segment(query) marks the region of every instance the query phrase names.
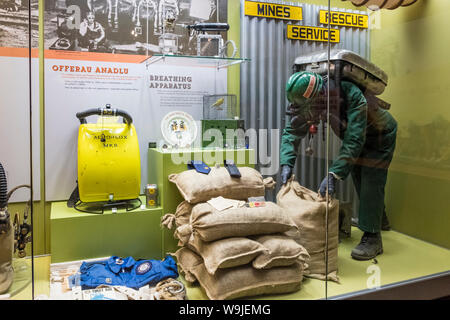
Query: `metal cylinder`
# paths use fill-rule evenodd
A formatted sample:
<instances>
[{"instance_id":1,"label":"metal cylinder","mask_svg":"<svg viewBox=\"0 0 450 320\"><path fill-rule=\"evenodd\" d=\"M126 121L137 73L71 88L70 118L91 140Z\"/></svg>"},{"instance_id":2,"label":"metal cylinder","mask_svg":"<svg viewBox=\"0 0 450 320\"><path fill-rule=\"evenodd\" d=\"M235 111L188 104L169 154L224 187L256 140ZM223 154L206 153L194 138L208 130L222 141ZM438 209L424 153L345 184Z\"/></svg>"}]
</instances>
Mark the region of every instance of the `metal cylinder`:
<instances>
[{"instance_id":1,"label":"metal cylinder","mask_svg":"<svg viewBox=\"0 0 450 320\"><path fill-rule=\"evenodd\" d=\"M12 261L14 249L14 234L9 213L7 209L8 198L7 191L7 184L6 173L2 165L0 163L0 294L5 293L11 285L13 280L13 272Z\"/></svg>"},{"instance_id":2,"label":"metal cylinder","mask_svg":"<svg viewBox=\"0 0 450 320\"><path fill-rule=\"evenodd\" d=\"M14 234L11 222L9 217L5 223L7 224L6 229L7 230L0 234L0 294L4 294L11 286L13 281L13 266L12 264L14 248Z\"/></svg>"}]
</instances>

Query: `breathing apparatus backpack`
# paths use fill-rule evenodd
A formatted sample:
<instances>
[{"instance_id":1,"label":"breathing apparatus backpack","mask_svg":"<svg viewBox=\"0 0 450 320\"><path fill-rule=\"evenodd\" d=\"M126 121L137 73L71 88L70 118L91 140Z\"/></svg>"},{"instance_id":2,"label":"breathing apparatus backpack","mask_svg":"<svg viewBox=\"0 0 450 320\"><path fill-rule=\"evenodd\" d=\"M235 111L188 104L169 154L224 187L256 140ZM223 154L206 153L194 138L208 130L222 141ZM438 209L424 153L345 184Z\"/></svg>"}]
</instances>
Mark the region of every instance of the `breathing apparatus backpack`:
<instances>
[{"instance_id":1,"label":"breathing apparatus backpack","mask_svg":"<svg viewBox=\"0 0 450 320\"><path fill-rule=\"evenodd\" d=\"M75 114L80 122L78 138L78 174L77 186L67 203L68 207L74 207L77 211L97 213L100 208L102 214L105 208L112 207L126 206L127 210L135 209L141 205L140 196L140 160L139 145L136 130L132 122L131 116L125 111L111 108L109 104L104 108L91 109ZM95 115L99 116L97 123L87 123L86 118ZM117 123L117 116L123 117L123 123ZM82 209L80 205L88 205L88 209Z\"/></svg>"},{"instance_id":2,"label":"breathing apparatus backpack","mask_svg":"<svg viewBox=\"0 0 450 320\"><path fill-rule=\"evenodd\" d=\"M318 51L307 55L296 57L293 69L294 73L302 71L314 72L320 75L330 82L330 102L335 104L342 103L342 99L339 88L342 80L350 81L359 87L367 100L369 109L379 108L390 109L390 104L377 97L383 93L388 81L388 77L386 73L375 65L354 52L343 49L330 49L329 68L329 79L328 76L328 51Z\"/></svg>"}]
</instances>

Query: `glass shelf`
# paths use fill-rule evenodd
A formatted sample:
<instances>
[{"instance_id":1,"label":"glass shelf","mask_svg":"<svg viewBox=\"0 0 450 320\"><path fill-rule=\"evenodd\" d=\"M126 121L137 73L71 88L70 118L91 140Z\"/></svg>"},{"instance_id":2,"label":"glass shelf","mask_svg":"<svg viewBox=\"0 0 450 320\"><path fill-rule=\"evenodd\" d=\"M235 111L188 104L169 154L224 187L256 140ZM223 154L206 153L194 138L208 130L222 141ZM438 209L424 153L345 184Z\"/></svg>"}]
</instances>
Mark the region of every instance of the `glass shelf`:
<instances>
[{"instance_id":1,"label":"glass shelf","mask_svg":"<svg viewBox=\"0 0 450 320\"><path fill-rule=\"evenodd\" d=\"M153 64L158 64L164 63L172 65L187 66L191 67L214 68L220 69L227 68L233 65L239 64L250 61L250 59L240 58L232 58L210 57L198 56L176 55L172 55L154 54L145 61L147 67Z\"/></svg>"}]
</instances>

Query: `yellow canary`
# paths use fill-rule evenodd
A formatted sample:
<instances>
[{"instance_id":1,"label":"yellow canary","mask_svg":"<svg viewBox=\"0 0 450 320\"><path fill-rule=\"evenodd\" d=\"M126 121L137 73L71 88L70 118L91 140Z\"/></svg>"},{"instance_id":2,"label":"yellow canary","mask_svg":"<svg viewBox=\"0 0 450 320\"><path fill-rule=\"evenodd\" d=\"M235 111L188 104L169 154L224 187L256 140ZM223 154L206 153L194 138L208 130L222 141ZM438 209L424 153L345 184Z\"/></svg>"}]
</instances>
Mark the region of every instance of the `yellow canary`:
<instances>
[{"instance_id":1,"label":"yellow canary","mask_svg":"<svg viewBox=\"0 0 450 320\"><path fill-rule=\"evenodd\" d=\"M217 100L212 106L212 107L216 107L221 106L224 102L225 99L223 98L221 98Z\"/></svg>"}]
</instances>

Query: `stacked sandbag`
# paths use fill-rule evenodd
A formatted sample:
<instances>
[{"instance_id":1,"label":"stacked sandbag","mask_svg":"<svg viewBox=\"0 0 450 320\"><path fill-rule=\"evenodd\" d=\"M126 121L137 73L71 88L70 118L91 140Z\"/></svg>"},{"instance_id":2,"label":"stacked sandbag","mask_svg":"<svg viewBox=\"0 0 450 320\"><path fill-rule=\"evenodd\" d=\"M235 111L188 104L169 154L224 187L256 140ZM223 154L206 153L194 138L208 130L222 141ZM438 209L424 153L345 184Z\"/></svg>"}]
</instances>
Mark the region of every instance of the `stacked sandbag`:
<instances>
[{"instance_id":1,"label":"stacked sandbag","mask_svg":"<svg viewBox=\"0 0 450 320\"><path fill-rule=\"evenodd\" d=\"M293 175L286 184L282 186L277 196L277 204L292 218L299 230L301 236L296 239L307 251L310 256L305 276L322 280L326 279L339 282L337 274L338 247L339 241L339 204L338 200L334 199L329 200L327 209L327 202L316 192L314 192L302 186L296 181Z\"/></svg>"},{"instance_id":2,"label":"stacked sandbag","mask_svg":"<svg viewBox=\"0 0 450 320\"><path fill-rule=\"evenodd\" d=\"M276 204L272 202L265 202L264 206L251 208L245 206L237 208L231 208L220 211L216 209L208 203L200 203L194 206L191 212L189 223L182 225L176 229L175 235L183 244L187 244L194 236L208 242L226 238L270 234L288 232L296 236L298 228L290 217Z\"/></svg>"},{"instance_id":3,"label":"stacked sandbag","mask_svg":"<svg viewBox=\"0 0 450 320\"><path fill-rule=\"evenodd\" d=\"M161 223L168 228L175 227L174 236L179 240L178 244L181 248L174 255L177 259L180 271L188 282L198 282L211 300L233 299L257 295L287 293L299 290L303 277L303 271L307 266L308 254L304 247L292 238L298 236L298 227L285 211L274 202L264 202L261 206L251 207L245 202L251 197L264 196L266 187L273 187L274 183L272 179L263 179L259 172L252 168L240 167L241 178L232 178L225 168L213 168L208 175L189 170L176 175L171 175L169 179L176 184L185 200L177 208L175 214L164 215ZM225 200L236 201L236 205L220 210L209 201L218 197Z\"/></svg>"},{"instance_id":4,"label":"stacked sandbag","mask_svg":"<svg viewBox=\"0 0 450 320\"><path fill-rule=\"evenodd\" d=\"M186 248L181 248L175 254L181 271L185 277L186 281L193 282L198 281L208 297L212 300L219 300L232 299L269 294L279 294L299 291L303 277L303 271L301 263L296 263L290 266L284 267L275 267L265 270L260 270L253 268L250 264L238 266L231 268L225 268L218 270L213 276L206 270L201 257L192 251Z\"/></svg>"},{"instance_id":5,"label":"stacked sandbag","mask_svg":"<svg viewBox=\"0 0 450 320\"><path fill-rule=\"evenodd\" d=\"M173 174L168 177L170 182L175 183L183 198L190 204L194 204L207 201L213 198L221 196L225 198L248 201L246 200L251 197L265 196L265 188L273 188L275 183L272 178L263 179L262 175L255 169L248 167L240 167L241 178L231 177L227 169L223 167L213 167L208 174L199 173L195 170L188 170L178 174Z\"/></svg>"}]
</instances>

